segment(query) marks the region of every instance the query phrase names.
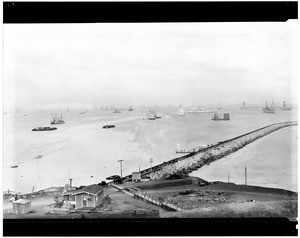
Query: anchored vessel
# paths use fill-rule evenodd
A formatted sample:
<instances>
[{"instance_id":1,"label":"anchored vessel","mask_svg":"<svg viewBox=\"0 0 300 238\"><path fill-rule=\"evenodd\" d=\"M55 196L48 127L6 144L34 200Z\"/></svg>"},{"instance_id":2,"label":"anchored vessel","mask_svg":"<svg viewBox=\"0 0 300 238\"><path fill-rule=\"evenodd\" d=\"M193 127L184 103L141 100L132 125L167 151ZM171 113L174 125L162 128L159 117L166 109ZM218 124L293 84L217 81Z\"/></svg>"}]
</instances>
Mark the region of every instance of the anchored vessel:
<instances>
[{"instance_id":1,"label":"anchored vessel","mask_svg":"<svg viewBox=\"0 0 300 238\"><path fill-rule=\"evenodd\" d=\"M50 123L51 124L63 124L66 122L63 120L62 113L60 116L54 115L51 120Z\"/></svg>"},{"instance_id":2,"label":"anchored vessel","mask_svg":"<svg viewBox=\"0 0 300 238\"><path fill-rule=\"evenodd\" d=\"M292 108L287 106L285 101L283 101L283 106L281 110L286 111L290 111L291 109Z\"/></svg>"},{"instance_id":3,"label":"anchored vessel","mask_svg":"<svg viewBox=\"0 0 300 238\"><path fill-rule=\"evenodd\" d=\"M262 108L263 113L275 114L275 109L276 109L274 105L274 103L272 100L272 105L270 106L268 106L267 100L264 108Z\"/></svg>"},{"instance_id":4,"label":"anchored vessel","mask_svg":"<svg viewBox=\"0 0 300 238\"><path fill-rule=\"evenodd\" d=\"M113 112L114 113L121 113L121 111L120 110L115 108Z\"/></svg>"},{"instance_id":5,"label":"anchored vessel","mask_svg":"<svg viewBox=\"0 0 300 238\"><path fill-rule=\"evenodd\" d=\"M147 119L150 120L155 120L160 118L162 117L157 115L155 110L149 110L149 111L146 116Z\"/></svg>"},{"instance_id":6,"label":"anchored vessel","mask_svg":"<svg viewBox=\"0 0 300 238\"><path fill-rule=\"evenodd\" d=\"M32 131L48 131L55 130L58 128L54 127L36 127L38 128L33 128Z\"/></svg>"},{"instance_id":7,"label":"anchored vessel","mask_svg":"<svg viewBox=\"0 0 300 238\"><path fill-rule=\"evenodd\" d=\"M180 104L180 107L177 111L177 115L182 116L186 115L185 114L185 112L181 106Z\"/></svg>"},{"instance_id":8,"label":"anchored vessel","mask_svg":"<svg viewBox=\"0 0 300 238\"><path fill-rule=\"evenodd\" d=\"M221 118L218 116L219 115L215 113L212 118L212 120L218 121L221 120L230 120L230 114L228 113L224 113L223 118Z\"/></svg>"}]
</instances>

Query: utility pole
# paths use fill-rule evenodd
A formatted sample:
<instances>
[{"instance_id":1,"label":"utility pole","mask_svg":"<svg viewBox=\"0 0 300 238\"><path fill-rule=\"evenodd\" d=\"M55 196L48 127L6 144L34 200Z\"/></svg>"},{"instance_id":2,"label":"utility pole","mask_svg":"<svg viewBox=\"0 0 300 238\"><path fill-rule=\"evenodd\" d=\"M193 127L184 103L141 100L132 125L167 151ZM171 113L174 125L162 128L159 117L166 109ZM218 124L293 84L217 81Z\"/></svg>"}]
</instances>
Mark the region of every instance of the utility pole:
<instances>
[{"instance_id":1,"label":"utility pole","mask_svg":"<svg viewBox=\"0 0 300 238\"><path fill-rule=\"evenodd\" d=\"M230 181L229 172L228 175L228 184Z\"/></svg>"},{"instance_id":2,"label":"utility pole","mask_svg":"<svg viewBox=\"0 0 300 238\"><path fill-rule=\"evenodd\" d=\"M247 185L247 168L245 164L245 185Z\"/></svg>"},{"instance_id":3,"label":"utility pole","mask_svg":"<svg viewBox=\"0 0 300 238\"><path fill-rule=\"evenodd\" d=\"M152 168L153 158L150 158L151 170L152 173Z\"/></svg>"},{"instance_id":4,"label":"utility pole","mask_svg":"<svg viewBox=\"0 0 300 238\"><path fill-rule=\"evenodd\" d=\"M125 160L119 160L116 162L120 162L120 166L121 174L121 185L122 183L122 162Z\"/></svg>"}]
</instances>

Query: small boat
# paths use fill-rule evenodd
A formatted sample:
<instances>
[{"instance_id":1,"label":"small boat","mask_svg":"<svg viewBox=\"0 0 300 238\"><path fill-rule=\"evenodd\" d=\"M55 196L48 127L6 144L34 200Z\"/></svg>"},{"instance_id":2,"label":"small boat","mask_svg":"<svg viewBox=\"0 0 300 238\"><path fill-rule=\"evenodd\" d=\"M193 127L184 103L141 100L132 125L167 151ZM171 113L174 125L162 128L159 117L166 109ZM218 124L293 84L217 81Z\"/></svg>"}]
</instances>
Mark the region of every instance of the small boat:
<instances>
[{"instance_id":1,"label":"small boat","mask_svg":"<svg viewBox=\"0 0 300 238\"><path fill-rule=\"evenodd\" d=\"M42 158L42 155L38 155L34 157L36 158L34 159L38 159Z\"/></svg>"},{"instance_id":2,"label":"small boat","mask_svg":"<svg viewBox=\"0 0 300 238\"><path fill-rule=\"evenodd\" d=\"M32 131L46 131L57 130L57 128L55 127L36 127L38 128L33 128Z\"/></svg>"},{"instance_id":3,"label":"small boat","mask_svg":"<svg viewBox=\"0 0 300 238\"><path fill-rule=\"evenodd\" d=\"M11 166L11 168L18 168L18 165L13 165L15 166Z\"/></svg>"},{"instance_id":4,"label":"small boat","mask_svg":"<svg viewBox=\"0 0 300 238\"><path fill-rule=\"evenodd\" d=\"M130 106L128 111L133 111L133 108Z\"/></svg>"},{"instance_id":5,"label":"small boat","mask_svg":"<svg viewBox=\"0 0 300 238\"><path fill-rule=\"evenodd\" d=\"M114 128L116 126L114 125L107 125L103 126L103 129Z\"/></svg>"}]
</instances>

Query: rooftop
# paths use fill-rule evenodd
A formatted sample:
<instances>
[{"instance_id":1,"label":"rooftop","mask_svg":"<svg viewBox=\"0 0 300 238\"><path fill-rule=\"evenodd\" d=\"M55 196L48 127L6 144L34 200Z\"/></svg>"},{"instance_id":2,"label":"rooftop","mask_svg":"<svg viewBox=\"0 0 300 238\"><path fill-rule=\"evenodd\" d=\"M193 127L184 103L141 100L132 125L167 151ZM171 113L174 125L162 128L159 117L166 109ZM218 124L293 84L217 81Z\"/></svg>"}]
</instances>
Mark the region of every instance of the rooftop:
<instances>
[{"instance_id":1,"label":"rooftop","mask_svg":"<svg viewBox=\"0 0 300 238\"><path fill-rule=\"evenodd\" d=\"M73 195L81 193L87 193L91 194L96 195L105 188L103 187L105 186L101 186L97 184L92 184L94 185L89 185L77 190L74 190L72 193ZM67 191L70 192L72 191Z\"/></svg>"}]
</instances>

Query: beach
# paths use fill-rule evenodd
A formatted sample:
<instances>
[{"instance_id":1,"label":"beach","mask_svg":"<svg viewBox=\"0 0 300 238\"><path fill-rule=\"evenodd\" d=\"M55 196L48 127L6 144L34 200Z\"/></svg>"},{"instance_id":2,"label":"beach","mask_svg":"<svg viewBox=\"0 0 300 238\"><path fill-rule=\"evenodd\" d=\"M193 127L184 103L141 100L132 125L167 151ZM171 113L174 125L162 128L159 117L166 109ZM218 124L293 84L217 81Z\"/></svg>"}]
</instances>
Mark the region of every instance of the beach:
<instances>
[{"instance_id":1,"label":"beach","mask_svg":"<svg viewBox=\"0 0 300 238\"><path fill-rule=\"evenodd\" d=\"M68 111L57 112L62 114L66 124L54 125L58 130L37 132L31 131L32 128L40 126L50 126L51 112L23 112L4 115L4 190L8 189L25 193L53 186L62 186L69 183L69 178L73 179L73 186L87 185L100 182L112 175L120 175L120 166L118 160L123 159L123 176L139 170L150 167L150 157L153 158L153 166L171 159L182 156L182 154L176 154L175 150L181 148L191 149L204 144L210 144L229 139L273 123L297 120L297 108L290 111L283 111L277 110L275 114L263 114L261 109L253 110L241 110L237 107L225 107L217 113L230 113L230 121L212 121L212 113L194 113L179 117L176 113L177 108L156 108L157 113L163 118L155 120L143 120L149 108L134 108L133 112L125 111L114 113L110 110L92 110L82 115L77 111ZM191 174L209 181L223 181L227 182L229 173L230 182L244 184L244 166L247 165L249 185L266 186L297 191L297 126L290 128L285 128L266 136L248 145L244 148L228 156L203 167ZM116 128L106 129L101 129L105 124L114 124ZM13 169L11 165L19 165ZM43 156L36 160L37 155Z\"/></svg>"}]
</instances>

